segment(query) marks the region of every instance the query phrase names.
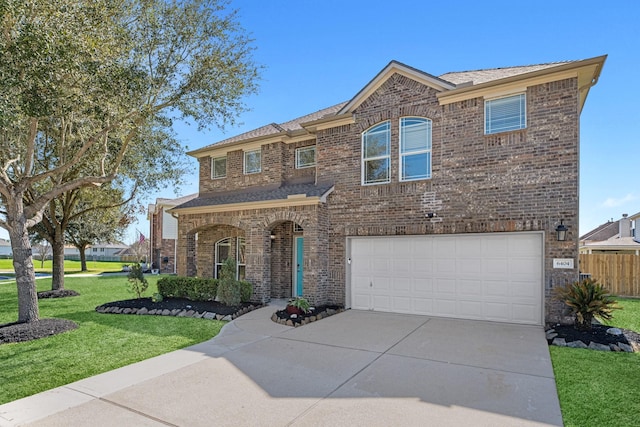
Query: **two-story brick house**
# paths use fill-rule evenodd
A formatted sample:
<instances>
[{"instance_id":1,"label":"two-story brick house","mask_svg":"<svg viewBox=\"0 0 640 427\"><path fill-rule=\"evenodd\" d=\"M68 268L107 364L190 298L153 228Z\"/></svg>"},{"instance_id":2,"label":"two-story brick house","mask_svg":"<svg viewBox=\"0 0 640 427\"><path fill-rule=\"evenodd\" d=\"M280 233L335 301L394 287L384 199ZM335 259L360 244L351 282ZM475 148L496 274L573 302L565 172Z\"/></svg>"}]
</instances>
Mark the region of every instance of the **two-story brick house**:
<instances>
[{"instance_id":1,"label":"two-story brick house","mask_svg":"<svg viewBox=\"0 0 640 427\"><path fill-rule=\"evenodd\" d=\"M553 317L550 289L577 280L579 120L588 92L597 81L606 56L586 60L445 74L436 77L393 60L351 100L285 123L268 125L191 152L200 164L199 197L170 210L178 219L178 275L216 276L221 262L231 255L238 260L238 275L254 283L255 300L303 295L316 304L331 303L353 308L521 323L540 324ZM555 231L561 223L568 228L568 239L559 241Z\"/></svg>"}]
</instances>

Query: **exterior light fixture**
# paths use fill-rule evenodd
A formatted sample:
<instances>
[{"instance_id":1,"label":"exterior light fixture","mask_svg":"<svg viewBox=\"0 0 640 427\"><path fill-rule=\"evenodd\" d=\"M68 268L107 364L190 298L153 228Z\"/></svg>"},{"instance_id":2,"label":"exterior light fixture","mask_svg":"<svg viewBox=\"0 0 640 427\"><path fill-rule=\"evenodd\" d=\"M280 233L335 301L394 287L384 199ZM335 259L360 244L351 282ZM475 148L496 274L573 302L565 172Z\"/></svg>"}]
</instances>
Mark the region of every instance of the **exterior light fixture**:
<instances>
[{"instance_id":1,"label":"exterior light fixture","mask_svg":"<svg viewBox=\"0 0 640 427\"><path fill-rule=\"evenodd\" d=\"M556 228L557 237L557 241L565 241L568 229L568 227L563 224L563 220L561 220L559 225Z\"/></svg>"},{"instance_id":2,"label":"exterior light fixture","mask_svg":"<svg viewBox=\"0 0 640 427\"><path fill-rule=\"evenodd\" d=\"M276 239L276 236L273 234L270 235L270 240L273 241Z\"/></svg>"}]
</instances>

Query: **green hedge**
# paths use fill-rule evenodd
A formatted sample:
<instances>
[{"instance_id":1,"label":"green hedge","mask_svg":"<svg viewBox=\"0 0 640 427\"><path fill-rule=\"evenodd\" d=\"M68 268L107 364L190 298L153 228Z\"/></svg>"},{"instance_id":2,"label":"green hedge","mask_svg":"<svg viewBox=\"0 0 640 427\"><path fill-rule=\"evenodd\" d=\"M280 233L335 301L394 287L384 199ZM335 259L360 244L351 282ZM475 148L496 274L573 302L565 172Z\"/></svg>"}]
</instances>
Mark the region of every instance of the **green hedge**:
<instances>
[{"instance_id":1,"label":"green hedge","mask_svg":"<svg viewBox=\"0 0 640 427\"><path fill-rule=\"evenodd\" d=\"M253 287L251 283L243 280L244 281L239 281L240 287L241 298L241 302L250 302L253 291Z\"/></svg>"},{"instance_id":2,"label":"green hedge","mask_svg":"<svg viewBox=\"0 0 640 427\"><path fill-rule=\"evenodd\" d=\"M164 297L185 298L196 301L203 301L214 300L217 294L218 286L218 281L215 279L210 279L187 277L172 276L160 278L157 283L158 292Z\"/></svg>"}]
</instances>

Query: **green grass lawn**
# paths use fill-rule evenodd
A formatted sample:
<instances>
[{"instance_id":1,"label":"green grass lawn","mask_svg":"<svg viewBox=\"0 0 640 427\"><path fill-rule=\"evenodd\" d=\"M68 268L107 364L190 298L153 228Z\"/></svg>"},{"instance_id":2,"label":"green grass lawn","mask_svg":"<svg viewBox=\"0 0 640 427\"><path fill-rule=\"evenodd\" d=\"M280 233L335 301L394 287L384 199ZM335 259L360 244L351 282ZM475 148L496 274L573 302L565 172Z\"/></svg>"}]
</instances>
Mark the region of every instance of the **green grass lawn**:
<instances>
[{"instance_id":1,"label":"green grass lawn","mask_svg":"<svg viewBox=\"0 0 640 427\"><path fill-rule=\"evenodd\" d=\"M640 413L640 353L618 353L550 346L550 350L564 422L566 427L577 426L583 427L592 426L627 426L638 425ZM620 299L619 303L624 309L614 311L614 319L609 323L615 326L640 332L640 299Z\"/></svg>"},{"instance_id":2,"label":"green grass lawn","mask_svg":"<svg viewBox=\"0 0 640 427\"><path fill-rule=\"evenodd\" d=\"M0 345L0 404L4 403L162 354L207 340L218 334L224 322L201 319L155 316L119 315L100 314L95 312L95 306L112 301L135 298L127 289L127 278L123 276L111 277L70 277L65 280L65 288L75 290L81 294L77 297L40 300L40 318L62 318L74 321L80 326L77 330L30 342ZM15 322L17 318L17 302L15 282L0 284L0 324ZM145 295L149 296L156 291L157 276L148 278L150 285ZM38 291L51 289L51 279L38 280Z\"/></svg>"},{"instance_id":3,"label":"green grass lawn","mask_svg":"<svg viewBox=\"0 0 640 427\"><path fill-rule=\"evenodd\" d=\"M115 272L122 271L122 265L130 265L133 263L127 262L115 262L93 261L89 259L87 261L87 267L90 273L105 272ZM64 265L65 274L81 273L81 266L80 261L65 260ZM39 261L34 259L33 261L34 267L36 272L47 273L52 273L52 260L44 261L44 265ZM13 275L13 261L10 259L0 259L0 271L3 272L2 275Z\"/></svg>"}]
</instances>

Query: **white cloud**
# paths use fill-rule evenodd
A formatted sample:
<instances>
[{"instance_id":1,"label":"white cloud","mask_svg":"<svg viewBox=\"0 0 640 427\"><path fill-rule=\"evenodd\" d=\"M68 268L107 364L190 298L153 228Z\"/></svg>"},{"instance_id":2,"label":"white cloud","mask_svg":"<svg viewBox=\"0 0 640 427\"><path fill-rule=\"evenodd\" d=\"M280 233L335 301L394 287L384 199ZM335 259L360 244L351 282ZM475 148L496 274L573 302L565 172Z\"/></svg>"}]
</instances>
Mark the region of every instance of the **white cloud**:
<instances>
[{"instance_id":1,"label":"white cloud","mask_svg":"<svg viewBox=\"0 0 640 427\"><path fill-rule=\"evenodd\" d=\"M603 202L602 206L605 207L610 208L622 206L630 202L637 200L638 198L635 194L631 193L630 193L625 196L621 198L608 198Z\"/></svg>"}]
</instances>

